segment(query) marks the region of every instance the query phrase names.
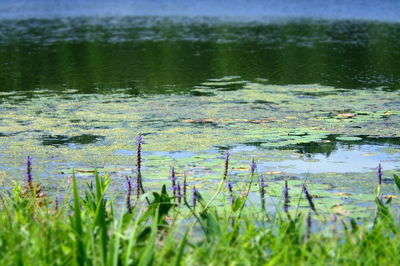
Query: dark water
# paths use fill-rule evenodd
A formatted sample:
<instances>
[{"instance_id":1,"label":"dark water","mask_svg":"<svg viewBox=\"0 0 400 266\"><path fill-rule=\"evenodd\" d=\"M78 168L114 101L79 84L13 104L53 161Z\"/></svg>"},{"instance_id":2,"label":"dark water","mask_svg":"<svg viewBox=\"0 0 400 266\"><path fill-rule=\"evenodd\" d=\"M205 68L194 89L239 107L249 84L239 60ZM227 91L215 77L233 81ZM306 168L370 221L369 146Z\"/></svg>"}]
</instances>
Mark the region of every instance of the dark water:
<instances>
[{"instance_id":1,"label":"dark water","mask_svg":"<svg viewBox=\"0 0 400 266\"><path fill-rule=\"evenodd\" d=\"M111 92L116 88L123 88L132 95L143 94L185 93L208 78L239 75L244 79L266 78L270 84L312 84L316 83L342 88L360 89L382 87L387 90L398 90L400 86L400 24L396 23L366 21L293 19L270 22L250 22L228 21L216 18L121 17L117 18L72 18L9 20L0 20L0 91L30 91L40 88L55 90L76 89L81 92Z\"/></svg>"}]
</instances>

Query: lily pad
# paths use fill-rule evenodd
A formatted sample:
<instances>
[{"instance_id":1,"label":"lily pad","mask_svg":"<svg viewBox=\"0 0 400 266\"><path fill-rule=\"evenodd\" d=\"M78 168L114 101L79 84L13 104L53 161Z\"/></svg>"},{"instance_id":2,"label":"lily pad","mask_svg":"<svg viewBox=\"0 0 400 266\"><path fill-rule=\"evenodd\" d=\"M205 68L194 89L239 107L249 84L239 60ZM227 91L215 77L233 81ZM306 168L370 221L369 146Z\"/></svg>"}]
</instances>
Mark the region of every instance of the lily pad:
<instances>
[{"instance_id":1,"label":"lily pad","mask_svg":"<svg viewBox=\"0 0 400 266\"><path fill-rule=\"evenodd\" d=\"M361 141L362 139L362 138L354 136L339 136L341 137L336 137L336 140L345 141Z\"/></svg>"}]
</instances>

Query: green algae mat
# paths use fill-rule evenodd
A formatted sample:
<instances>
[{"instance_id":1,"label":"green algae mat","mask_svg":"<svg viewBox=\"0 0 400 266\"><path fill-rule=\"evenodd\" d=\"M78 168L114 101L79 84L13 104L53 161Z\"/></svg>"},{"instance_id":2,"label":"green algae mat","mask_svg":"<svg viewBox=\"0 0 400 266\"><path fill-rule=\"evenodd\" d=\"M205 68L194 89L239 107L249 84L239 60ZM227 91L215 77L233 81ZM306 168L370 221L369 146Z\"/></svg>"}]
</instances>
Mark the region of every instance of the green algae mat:
<instances>
[{"instance_id":1,"label":"green algae mat","mask_svg":"<svg viewBox=\"0 0 400 266\"><path fill-rule=\"evenodd\" d=\"M171 152L176 151L201 152L220 147L230 147L235 145L256 143L263 148L280 148L292 145L315 142L326 142L329 135L339 135L336 140L349 143L362 140L362 136L373 138L399 138L399 91L387 92L378 88L373 90L347 90L317 85L301 85L277 86L241 80L241 87L234 90L225 91L238 81L230 82L206 82L192 91L210 93L205 96L179 95L139 97L130 97L122 92L110 95L98 94L76 94L72 91L67 91L62 95L53 94L48 91L36 91L34 97L26 96L22 93L3 93L3 102L1 106L1 124L0 128L2 144L5 150L18 146L18 140L24 139L25 153L35 150L39 152L55 150L62 154L66 150L84 145L85 149L76 154L78 160L94 154L90 147L95 147L99 154L121 157L124 150L132 150L133 137L140 132L146 136L147 151ZM98 162L102 165L109 159L101 161L101 155ZM102 147L106 148L108 152L102 153Z\"/></svg>"}]
</instances>

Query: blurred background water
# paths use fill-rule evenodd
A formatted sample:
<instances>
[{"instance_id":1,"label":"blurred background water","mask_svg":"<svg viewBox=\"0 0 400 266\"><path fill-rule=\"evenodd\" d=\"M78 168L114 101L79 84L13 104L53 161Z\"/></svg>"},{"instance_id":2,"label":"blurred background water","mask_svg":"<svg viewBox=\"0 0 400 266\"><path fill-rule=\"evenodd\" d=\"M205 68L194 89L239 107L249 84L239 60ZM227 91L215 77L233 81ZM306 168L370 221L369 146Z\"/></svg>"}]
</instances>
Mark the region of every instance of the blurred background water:
<instances>
[{"instance_id":1,"label":"blurred background water","mask_svg":"<svg viewBox=\"0 0 400 266\"><path fill-rule=\"evenodd\" d=\"M223 1L201 0L197 1L177 0L155 0L151 1L141 0L68 0L1 0L0 5L0 17L11 19L42 18L67 17L94 16L101 17L118 16L207 16L230 17L234 20L252 20L284 18L301 18L332 19L350 19L373 20L399 22L400 2L396 0L315 0L239 0Z\"/></svg>"}]
</instances>

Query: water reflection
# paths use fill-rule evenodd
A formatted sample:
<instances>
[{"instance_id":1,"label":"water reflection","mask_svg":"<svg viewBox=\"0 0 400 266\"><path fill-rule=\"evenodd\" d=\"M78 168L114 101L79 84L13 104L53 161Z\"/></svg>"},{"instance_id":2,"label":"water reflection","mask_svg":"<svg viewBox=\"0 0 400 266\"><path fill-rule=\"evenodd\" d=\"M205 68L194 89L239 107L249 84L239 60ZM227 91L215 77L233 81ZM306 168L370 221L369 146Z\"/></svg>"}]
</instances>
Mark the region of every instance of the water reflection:
<instances>
[{"instance_id":1,"label":"water reflection","mask_svg":"<svg viewBox=\"0 0 400 266\"><path fill-rule=\"evenodd\" d=\"M339 150L347 149L348 150L357 149L361 149L362 145L376 146L387 147L393 147L397 148L400 147L400 138L398 137L388 138L390 137L374 138L366 136L359 136L359 140L344 141L336 139L339 135L330 135L322 142L313 142L300 144L288 146L281 149L297 149L299 153L304 154L320 154L329 157L334 151Z\"/></svg>"},{"instance_id":2,"label":"water reflection","mask_svg":"<svg viewBox=\"0 0 400 266\"><path fill-rule=\"evenodd\" d=\"M209 78L240 74L243 79L253 80L265 76L271 84L320 84L346 88L370 88L383 86L388 90L399 90L400 70L400 24L393 23L334 21L292 20L276 23L229 23L215 19L135 17L120 18L85 18L42 20L12 20L0 21L0 91L31 90L42 88L57 90L68 88L76 89L81 92L109 92L113 88L123 88L132 95L189 92L192 87Z\"/></svg>"}]
</instances>

